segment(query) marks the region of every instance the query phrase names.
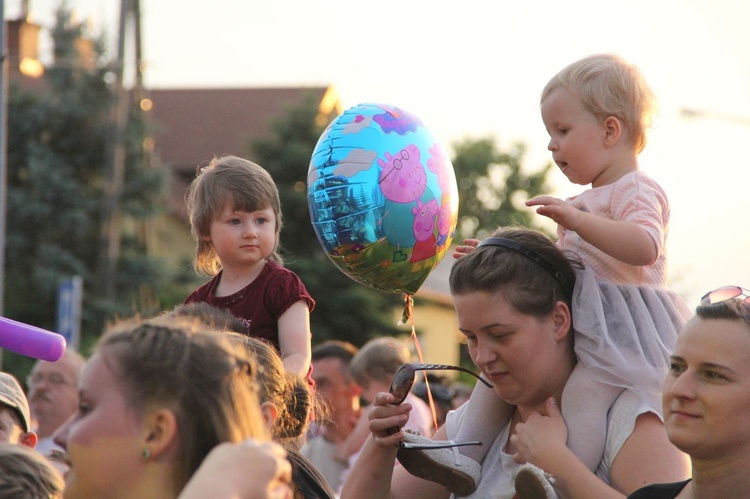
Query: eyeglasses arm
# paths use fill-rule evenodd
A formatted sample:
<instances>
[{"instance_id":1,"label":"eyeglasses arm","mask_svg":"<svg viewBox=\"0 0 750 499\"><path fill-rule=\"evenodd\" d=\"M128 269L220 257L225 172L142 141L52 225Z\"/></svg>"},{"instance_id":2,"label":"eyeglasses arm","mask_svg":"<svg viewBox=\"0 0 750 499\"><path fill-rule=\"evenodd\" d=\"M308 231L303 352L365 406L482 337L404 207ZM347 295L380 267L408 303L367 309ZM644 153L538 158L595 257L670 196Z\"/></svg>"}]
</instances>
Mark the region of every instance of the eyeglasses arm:
<instances>
[{"instance_id":1,"label":"eyeglasses arm","mask_svg":"<svg viewBox=\"0 0 750 499\"><path fill-rule=\"evenodd\" d=\"M415 371L420 370L454 370L464 372L469 374L475 377L486 386L489 388L493 388L493 386L479 375L468 369L458 366L439 364L419 364L415 363L410 365Z\"/></svg>"}]
</instances>

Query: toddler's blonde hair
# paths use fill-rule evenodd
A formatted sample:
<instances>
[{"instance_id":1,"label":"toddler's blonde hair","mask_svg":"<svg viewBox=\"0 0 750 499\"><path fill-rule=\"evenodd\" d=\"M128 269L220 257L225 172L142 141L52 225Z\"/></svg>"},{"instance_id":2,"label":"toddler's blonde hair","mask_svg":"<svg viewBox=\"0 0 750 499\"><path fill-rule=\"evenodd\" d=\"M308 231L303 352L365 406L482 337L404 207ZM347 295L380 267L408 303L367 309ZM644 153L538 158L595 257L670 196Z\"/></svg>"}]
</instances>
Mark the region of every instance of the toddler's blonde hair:
<instances>
[{"instance_id":1,"label":"toddler's blonde hair","mask_svg":"<svg viewBox=\"0 0 750 499\"><path fill-rule=\"evenodd\" d=\"M646 144L646 131L651 126L656 104L655 96L645 80L639 68L616 54L595 54L572 63L563 69L549 81L542 91L540 102L544 101L554 89L563 88L579 96L587 110L595 115L600 122L605 120L609 115L619 119L630 136L637 154L643 151Z\"/></svg>"}]
</instances>

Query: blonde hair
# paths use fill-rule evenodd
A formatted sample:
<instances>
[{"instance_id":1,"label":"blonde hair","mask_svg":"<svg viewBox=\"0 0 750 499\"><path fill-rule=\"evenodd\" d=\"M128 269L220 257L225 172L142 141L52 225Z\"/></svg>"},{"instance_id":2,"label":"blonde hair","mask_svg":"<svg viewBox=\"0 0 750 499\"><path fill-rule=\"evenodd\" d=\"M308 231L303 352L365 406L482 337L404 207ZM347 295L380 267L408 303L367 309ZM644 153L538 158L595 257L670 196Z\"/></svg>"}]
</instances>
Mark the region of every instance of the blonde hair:
<instances>
[{"instance_id":1,"label":"blonde hair","mask_svg":"<svg viewBox=\"0 0 750 499\"><path fill-rule=\"evenodd\" d=\"M162 315L165 319L179 317L194 318L217 332L223 333L233 343L241 346L256 362L258 369L256 378L259 389L259 399L261 403L269 402L277 408L277 415L272 432L273 439L283 443L298 442L308 428L311 413L316 414L316 419L325 415L324 407L319 403L307 381L299 375L285 370L280 355L272 344L264 340L248 336L248 331L244 323L227 310L216 307L204 302L177 305L173 310Z\"/></svg>"},{"instance_id":2,"label":"blonde hair","mask_svg":"<svg viewBox=\"0 0 750 499\"><path fill-rule=\"evenodd\" d=\"M248 438L267 439L260 411L255 375L256 369L253 359L243 350L195 319L172 317L159 317L148 320L124 320L109 328L99 340L95 351L113 372L131 405L138 414L155 407L168 407L174 412L178 422L180 451L177 455L173 479L176 492L181 490L212 448L223 442L238 442Z\"/></svg>"},{"instance_id":3,"label":"blonde hair","mask_svg":"<svg viewBox=\"0 0 750 499\"><path fill-rule=\"evenodd\" d=\"M248 160L229 155L213 159L208 166L201 168L189 186L186 196L187 210L191 227L191 232L197 243L196 251L193 262L193 267L196 273L213 276L221 270L221 264L211 243L203 239L210 234L211 224L228 205L234 210L252 212L269 208L274 212L276 219L275 231L276 237L274 248L268 259L283 264L279 251L282 217L280 199L278 189L269 173L260 166Z\"/></svg>"},{"instance_id":4,"label":"blonde hair","mask_svg":"<svg viewBox=\"0 0 750 499\"><path fill-rule=\"evenodd\" d=\"M258 374L257 378L260 390L259 396L261 402L269 402L277 408L277 416L272 430L274 440L284 443L298 442L307 430L311 413L315 410L316 420L322 416L320 408L315 407L314 396L310 386L306 380L298 375L285 369L280 356L273 345L261 339L230 332L227 337L245 347L250 354L255 358L258 366Z\"/></svg>"},{"instance_id":5,"label":"blonde hair","mask_svg":"<svg viewBox=\"0 0 750 499\"><path fill-rule=\"evenodd\" d=\"M383 381L389 384L392 377L402 364L412 362L413 357L405 343L394 337L380 337L370 341L363 346L352 359L349 369L352 376L359 385L366 386L372 381Z\"/></svg>"},{"instance_id":6,"label":"blonde hair","mask_svg":"<svg viewBox=\"0 0 750 499\"><path fill-rule=\"evenodd\" d=\"M645 80L639 68L615 54L595 54L572 63L563 69L549 81L542 91L540 102L544 101L553 90L561 87L578 95L586 109L597 117L600 122L613 115L622 122L624 128L629 134L637 153L641 153L646 144L646 131L651 126L656 104L655 96Z\"/></svg>"},{"instance_id":7,"label":"blonde hair","mask_svg":"<svg viewBox=\"0 0 750 499\"><path fill-rule=\"evenodd\" d=\"M6 443L0 445L0 497L7 499L55 499L63 497L64 481L62 476L47 460L43 455L26 446Z\"/></svg>"}]
</instances>

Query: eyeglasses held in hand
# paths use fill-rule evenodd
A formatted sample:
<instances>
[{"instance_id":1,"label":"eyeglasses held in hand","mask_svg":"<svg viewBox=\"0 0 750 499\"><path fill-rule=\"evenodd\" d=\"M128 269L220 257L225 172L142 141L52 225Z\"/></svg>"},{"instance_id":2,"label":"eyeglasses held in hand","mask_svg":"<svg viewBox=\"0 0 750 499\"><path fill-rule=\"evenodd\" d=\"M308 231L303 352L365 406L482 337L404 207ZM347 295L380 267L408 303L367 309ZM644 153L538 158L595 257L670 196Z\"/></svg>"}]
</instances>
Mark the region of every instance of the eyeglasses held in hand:
<instances>
[{"instance_id":1,"label":"eyeglasses held in hand","mask_svg":"<svg viewBox=\"0 0 750 499\"><path fill-rule=\"evenodd\" d=\"M438 364L430 364L408 363L401 366L395 374L392 379L389 391L396 399L394 405L401 404L409 394L415 382L416 375L416 371L425 370L454 370L464 372L470 374L475 377L489 388L494 388L488 382L470 370L457 366Z\"/></svg>"},{"instance_id":2,"label":"eyeglasses held in hand","mask_svg":"<svg viewBox=\"0 0 750 499\"><path fill-rule=\"evenodd\" d=\"M737 286L724 286L705 294L701 299L700 304L703 305L709 305L740 298L744 298L743 303L750 304L750 290Z\"/></svg>"},{"instance_id":3,"label":"eyeglasses held in hand","mask_svg":"<svg viewBox=\"0 0 750 499\"><path fill-rule=\"evenodd\" d=\"M474 376L489 388L494 388L488 382L470 370L456 366L437 364L428 364L408 363L401 366L397 372L393 376L389 391L396 398L395 405L401 404L408 395L415 381L416 371L423 370L455 370L468 373ZM484 445L479 441L464 442L444 441L434 441L422 444L410 443L401 441L398 445L400 449L411 450L420 450L450 448L455 447L471 445ZM392 433L395 433L398 429L394 427Z\"/></svg>"}]
</instances>

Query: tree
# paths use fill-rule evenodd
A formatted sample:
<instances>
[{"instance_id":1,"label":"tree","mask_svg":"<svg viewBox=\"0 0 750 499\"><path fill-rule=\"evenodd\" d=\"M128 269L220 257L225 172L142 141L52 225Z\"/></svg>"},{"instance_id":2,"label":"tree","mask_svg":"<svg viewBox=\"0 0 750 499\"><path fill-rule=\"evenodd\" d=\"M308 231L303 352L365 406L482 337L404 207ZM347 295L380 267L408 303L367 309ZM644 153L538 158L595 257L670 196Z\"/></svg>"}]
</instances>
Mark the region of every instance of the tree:
<instances>
[{"instance_id":1,"label":"tree","mask_svg":"<svg viewBox=\"0 0 750 499\"><path fill-rule=\"evenodd\" d=\"M330 339L347 340L360 347L371 337L404 333L395 327L394 307L401 303L401 297L367 288L351 279L337 269L324 253L313 230L308 207L306 178L311 155L325 126L334 119L335 115L316 120L318 113L317 103L311 97L303 105L289 109L287 115L272 124L273 137L250 143L251 157L268 170L274 178L280 193L284 223L281 233L281 243L287 254L285 264L299 275L316 302L315 308L311 315L311 326L314 342Z\"/></svg>"},{"instance_id":2,"label":"tree","mask_svg":"<svg viewBox=\"0 0 750 499\"><path fill-rule=\"evenodd\" d=\"M485 238L498 226L521 225L547 232L542 226L538 225L532 211L519 209L527 199L539 195L549 193L550 189L547 185L547 176L553 164L548 164L536 173L524 174L522 169L525 146L521 143L514 143L508 152L501 152L493 138L481 138L479 139L468 139L452 144L455 152L452 162L456 173L459 193L459 214L456 239L460 241L468 237Z\"/></svg>"},{"instance_id":3,"label":"tree","mask_svg":"<svg viewBox=\"0 0 750 499\"><path fill-rule=\"evenodd\" d=\"M14 84L9 89L8 124L8 222L6 270L6 311L14 319L48 329L55 328L56 290L60 279L74 275L82 275L84 282L84 303L82 333L86 344L99 335L106 320L118 315L129 315L143 304L142 296L151 294L147 290L155 287L166 278L159 262L147 257L142 228L144 223L159 212L166 179L164 172L151 168L144 159L142 143L147 131L135 104L131 106L129 126L126 131L126 170L122 201L122 216L125 222L117 282L118 300L110 302L86 293L92 286L100 234L103 173L109 160L106 147L110 128L110 108L113 90L108 84L108 69L101 36L94 46L94 61L86 61L79 56L74 43L85 34L82 25L71 22L70 12L64 5L58 11L53 33L55 62L46 70L43 89L26 89Z\"/></svg>"}]
</instances>

